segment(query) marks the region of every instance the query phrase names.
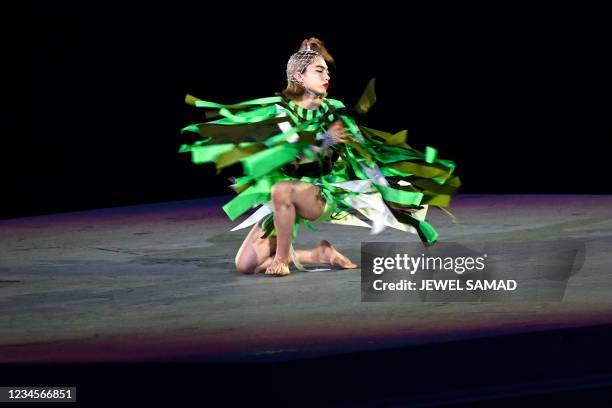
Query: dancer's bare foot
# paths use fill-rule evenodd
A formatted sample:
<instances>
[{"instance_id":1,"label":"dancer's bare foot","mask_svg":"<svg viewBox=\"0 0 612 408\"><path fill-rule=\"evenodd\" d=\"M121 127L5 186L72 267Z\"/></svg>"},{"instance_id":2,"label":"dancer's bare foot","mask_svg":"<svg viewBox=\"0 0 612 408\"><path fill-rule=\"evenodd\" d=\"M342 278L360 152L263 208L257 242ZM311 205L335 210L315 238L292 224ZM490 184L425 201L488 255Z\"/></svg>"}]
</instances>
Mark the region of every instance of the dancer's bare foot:
<instances>
[{"instance_id":1,"label":"dancer's bare foot","mask_svg":"<svg viewBox=\"0 0 612 408\"><path fill-rule=\"evenodd\" d=\"M319 261L322 263L327 263L333 265L338 266L345 269L353 269L359 266L355 264L349 259L334 248L329 242L325 240L321 240L318 247L319 253Z\"/></svg>"},{"instance_id":2,"label":"dancer's bare foot","mask_svg":"<svg viewBox=\"0 0 612 408\"><path fill-rule=\"evenodd\" d=\"M271 276L285 276L290 274L289 266L288 262L283 262L280 260L275 258L272 262L270 266L266 269L265 274Z\"/></svg>"}]
</instances>

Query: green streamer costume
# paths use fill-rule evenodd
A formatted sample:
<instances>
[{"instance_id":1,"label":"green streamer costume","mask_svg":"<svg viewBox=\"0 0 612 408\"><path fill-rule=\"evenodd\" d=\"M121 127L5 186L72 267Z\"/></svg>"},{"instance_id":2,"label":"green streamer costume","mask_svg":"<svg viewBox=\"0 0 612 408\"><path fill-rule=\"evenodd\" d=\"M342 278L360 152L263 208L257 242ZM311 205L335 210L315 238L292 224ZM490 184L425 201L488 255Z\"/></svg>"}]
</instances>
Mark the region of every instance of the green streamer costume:
<instances>
[{"instance_id":1,"label":"green streamer costume","mask_svg":"<svg viewBox=\"0 0 612 408\"><path fill-rule=\"evenodd\" d=\"M183 144L178 152L191 152L193 164L214 163L218 171L241 161L244 175L236 179L233 187L239 195L222 207L232 221L256 207L260 208L233 230L244 228L261 221L265 237L275 233L271 201L271 189L274 184L281 181L298 180L308 182L318 186L326 202L325 212L316 221L371 227L372 233L378 233L387 226L418 234L425 245L436 243L439 234L424 218L428 206L447 208L461 183L453 173L456 165L451 161L438 158L435 148L427 147L423 153L406 144L406 130L393 134L358 125L355 117L366 113L376 101L372 79L354 109L348 109L337 99L324 99L317 110L306 110L281 96L257 99L231 105L225 105L204 101L187 94L186 103L205 110L207 121L182 128L183 133L196 133L203 138L192 144ZM329 125L336 120L341 120L350 136L347 142L324 147L321 139ZM302 223L314 228L309 221L296 217L293 239ZM363 219L368 219L372 225L368 225Z\"/></svg>"}]
</instances>

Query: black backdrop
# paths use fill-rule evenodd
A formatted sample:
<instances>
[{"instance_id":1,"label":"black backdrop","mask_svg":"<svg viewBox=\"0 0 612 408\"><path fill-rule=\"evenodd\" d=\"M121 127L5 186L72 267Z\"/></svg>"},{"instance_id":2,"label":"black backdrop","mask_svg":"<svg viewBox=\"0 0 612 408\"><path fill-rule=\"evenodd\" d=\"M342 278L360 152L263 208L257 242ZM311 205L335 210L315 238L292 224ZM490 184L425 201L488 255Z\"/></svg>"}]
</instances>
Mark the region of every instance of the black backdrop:
<instances>
[{"instance_id":1,"label":"black backdrop","mask_svg":"<svg viewBox=\"0 0 612 408\"><path fill-rule=\"evenodd\" d=\"M463 193L611 193L605 140L610 136L609 111L608 47L609 29L602 10L550 9L492 9L488 7L432 5L433 10L396 9L377 2L343 9L320 2L283 3L272 7L260 3L246 10L235 2L215 3L214 9L180 7L174 2L159 6L96 8L88 2L85 9L61 8L57 4L33 7L27 21L5 37L12 46L4 50L5 66L16 60L14 73L5 76L4 96L6 129L2 136L2 218L232 193L210 168L192 166L187 158L175 154L180 141L178 130L199 116L182 102L185 92L213 101L231 102L269 95L283 86L284 63L303 38L313 35L324 39L337 60L330 95L350 103L355 101L369 77L377 77L379 102L368 117L368 125L392 131L408 128L411 145L436 145L442 157L454 159L464 183ZM353 375L338 375L338 365L308 370L298 364L293 370L259 373L259 377L285 381L271 393L257 381L242 382L251 387L236 394L234 379L255 378L249 369L186 366L12 366L3 371L12 380L4 383L78 385L82 401L124 398L166 400L189 397L208 399L231 388L224 397L287 396L294 405L332 389L355 390ZM455 358L498 349L478 343L474 352L428 353L430 372L421 382L439 383L441 372L459 373L466 378L482 379L484 358L467 367ZM361 381L375 391L405 384L406 373L374 369ZM320 378L309 398L283 385L300 384L302 378L310 383ZM502 371L511 379L525 359L516 360ZM358 359L340 369L349 374L364 364ZM566 335L563 342L567 352L576 348ZM601 348L588 347L594 357ZM543 361L534 353L532 361Z\"/></svg>"},{"instance_id":2,"label":"black backdrop","mask_svg":"<svg viewBox=\"0 0 612 408\"><path fill-rule=\"evenodd\" d=\"M285 63L304 37L315 36L323 39L338 62L332 72L330 96L354 104L370 77L377 77L378 102L368 116L366 125L390 131L409 129L409 143L418 148L437 147L440 157L454 160L463 182L462 193L551 193L595 194L610 193L603 140L610 136L608 71L605 42L610 33L598 11L458 9L408 10L384 5L336 6L314 3L282 3L274 7L226 5L192 8L171 5L136 8L33 8L28 22L31 38L27 44L27 90L18 123L4 139L3 160L5 179L2 218L189 198L233 193L227 187L229 174L216 175L210 166L192 166L187 155L177 155L180 128L200 119L198 111L182 103L187 92L206 100L228 103L270 95L283 88Z\"/></svg>"}]
</instances>

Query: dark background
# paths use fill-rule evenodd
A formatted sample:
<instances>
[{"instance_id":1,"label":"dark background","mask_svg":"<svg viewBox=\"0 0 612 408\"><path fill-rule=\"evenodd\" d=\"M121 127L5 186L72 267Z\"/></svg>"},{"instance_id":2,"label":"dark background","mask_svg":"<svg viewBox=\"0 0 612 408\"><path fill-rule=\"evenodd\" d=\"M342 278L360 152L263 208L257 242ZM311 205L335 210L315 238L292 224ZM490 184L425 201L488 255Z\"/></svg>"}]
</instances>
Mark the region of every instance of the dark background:
<instances>
[{"instance_id":1,"label":"dark background","mask_svg":"<svg viewBox=\"0 0 612 408\"><path fill-rule=\"evenodd\" d=\"M164 5L88 5L84 6L32 5L26 19L5 33L4 64L15 68L5 75L1 164L3 168L1 218L230 194L225 174L217 178L210 166L192 166L188 156L177 155L180 128L199 119L198 112L182 103L187 92L206 100L228 103L265 96L283 88L285 63L304 37L316 36L324 40L337 61L329 96L354 104L369 78L377 77L378 103L368 116L367 125L389 131L409 129L409 143L416 147L436 146L441 157L455 160L463 180L462 193L611 194L606 143L610 135L609 26L603 10L567 8L492 8L488 6L434 6L427 10L385 5L379 1L360 5L333 6L327 2L259 3L248 7L234 2L202 3L197 9L168 2ZM351 356L262 367L198 365L17 365L2 370L5 385L78 385L80 401L175 401L179 399L282 400L298 406L321 402L327 393L354 406L363 393L375 401L396 396L431 389L439 396L445 388L510 383L519 379L570 377L609 371L608 346L610 329L520 341L509 337L504 345L485 338L472 344L424 345L399 358L397 349L386 356ZM604 393L567 390L510 402L507 406L528 402L593 403L610 397L609 380ZM482 391L497 407L499 397ZM534 388L528 383L521 392Z\"/></svg>"},{"instance_id":2,"label":"dark background","mask_svg":"<svg viewBox=\"0 0 612 408\"><path fill-rule=\"evenodd\" d=\"M599 10L450 8L411 10L377 3L333 9L329 3L282 3L276 6L239 6L235 3L194 8L170 4L130 9L93 7L83 8L33 7L26 27L31 39L19 46L24 62L25 86L20 86L15 125L3 140L4 194L2 218L229 194L227 174L216 176L211 166L192 166L188 155L178 155L181 127L201 120L200 112L182 102L187 92L205 100L227 103L267 96L284 88L285 63L304 38L315 36L325 41L337 63L332 72L330 96L354 105L370 77L377 77L378 103L369 114L365 125L393 132L408 128L410 144L417 148L436 146L440 157L454 160L464 185L459 193L610 194L604 139L610 138L608 45L609 31Z\"/></svg>"}]
</instances>

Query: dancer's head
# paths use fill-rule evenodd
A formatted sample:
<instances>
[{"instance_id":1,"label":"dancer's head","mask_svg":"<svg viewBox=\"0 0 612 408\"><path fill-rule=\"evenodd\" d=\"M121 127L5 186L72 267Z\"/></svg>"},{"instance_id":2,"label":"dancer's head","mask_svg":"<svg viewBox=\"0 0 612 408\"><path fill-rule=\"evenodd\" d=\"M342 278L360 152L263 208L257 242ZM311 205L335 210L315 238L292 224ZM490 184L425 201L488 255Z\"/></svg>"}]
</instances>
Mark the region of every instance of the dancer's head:
<instances>
[{"instance_id":1,"label":"dancer's head","mask_svg":"<svg viewBox=\"0 0 612 408\"><path fill-rule=\"evenodd\" d=\"M322 41L315 38L310 38L303 41L298 51L291 56L287 65L287 88L281 93L286 97L290 99L299 99L305 94L309 94L313 96L326 97L330 78L327 63L328 62L333 64L334 60L325 47Z\"/></svg>"}]
</instances>

